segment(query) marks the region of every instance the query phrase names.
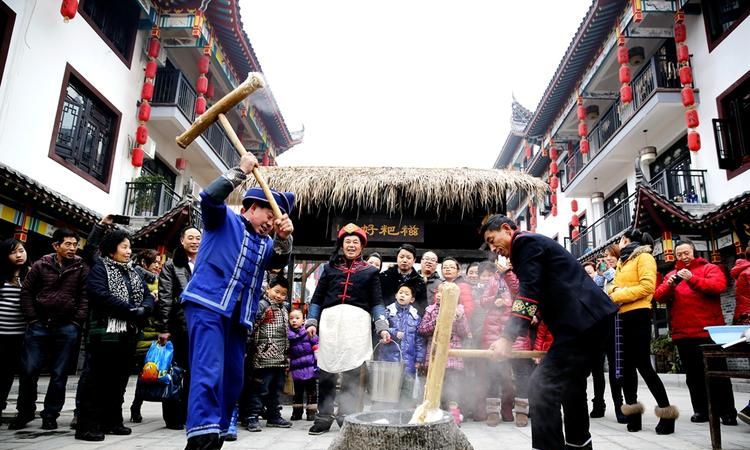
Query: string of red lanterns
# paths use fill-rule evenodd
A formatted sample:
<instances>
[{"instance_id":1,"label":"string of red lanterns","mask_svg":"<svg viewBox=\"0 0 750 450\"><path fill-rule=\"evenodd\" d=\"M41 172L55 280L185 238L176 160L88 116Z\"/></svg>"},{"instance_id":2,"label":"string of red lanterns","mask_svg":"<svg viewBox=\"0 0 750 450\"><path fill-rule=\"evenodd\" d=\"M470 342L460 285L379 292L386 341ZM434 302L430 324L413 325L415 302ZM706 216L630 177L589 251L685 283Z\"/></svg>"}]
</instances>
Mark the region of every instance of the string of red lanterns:
<instances>
[{"instance_id":1,"label":"string of red lanterns","mask_svg":"<svg viewBox=\"0 0 750 450\"><path fill-rule=\"evenodd\" d=\"M586 109L583 104L583 98L579 95L577 99L577 117L579 121L578 128L578 134L580 138L580 142L579 147L582 155L587 155L590 149L589 144L587 137L588 133L588 130L586 122Z\"/></svg>"},{"instance_id":2,"label":"string of red lanterns","mask_svg":"<svg viewBox=\"0 0 750 450\"><path fill-rule=\"evenodd\" d=\"M149 41L147 50L148 60L144 72L144 81L141 92L141 99L138 111L138 120L139 124L136 131L136 144L132 150L131 155L131 164L135 167L142 167L145 153L143 147L148 142L148 130L146 123L150 120L151 110L150 102L153 98L154 90L154 82L157 70L157 59L161 50L160 35L160 30L158 26L154 26L151 31L151 36Z\"/></svg>"},{"instance_id":3,"label":"string of red lanterns","mask_svg":"<svg viewBox=\"0 0 750 450\"><path fill-rule=\"evenodd\" d=\"M629 63L629 54L627 46L626 48L625 36L617 29L617 43L618 47L617 52L617 58L620 65L619 74L619 80L621 84L620 91L620 96L622 104L628 104L632 102L633 96L632 87L629 85L632 79L632 75Z\"/></svg>"},{"instance_id":4,"label":"string of red lanterns","mask_svg":"<svg viewBox=\"0 0 750 450\"><path fill-rule=\"evenodd\" d=\"M695 107L695 98L693 86L693 78L692 69L690 65L690 56L688 47L685 43L686 39L686 26L684 23L684 12L679 10L675 13L674 38L677 49L677 55L679 70L679 76L682 87L681 95L683 105L686 109L685 116L686 125L688 129L688 148L692 151L698 151L701 147L700 134L696 129L700 123L697 109Z\"/></svg>"}]
</instances>

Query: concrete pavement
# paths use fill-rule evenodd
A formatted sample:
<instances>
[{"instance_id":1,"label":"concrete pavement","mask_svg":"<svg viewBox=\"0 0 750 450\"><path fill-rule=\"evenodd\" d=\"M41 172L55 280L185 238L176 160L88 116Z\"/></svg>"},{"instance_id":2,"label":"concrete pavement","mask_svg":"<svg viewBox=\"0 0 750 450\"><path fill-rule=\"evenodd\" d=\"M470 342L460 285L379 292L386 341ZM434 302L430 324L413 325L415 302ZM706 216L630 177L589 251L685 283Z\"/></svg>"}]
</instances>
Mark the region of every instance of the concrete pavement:
<instances>
[{"instance_id":1,"label":"concrete pavement","mask_svg":"<svg viewBox=\"0 0 750 450\"><path fill-rule=\"evenodd\" d=\"M103 442L91 443L73 440L74 431L68 428L71 419L74 402L76 378L71 378L65 407L58 421L60 428L54 431L41 431L41 420L37 418L26 429L14 432L7 430L7 424L0 427L0 449L56 450L91 449L117 449L182 450L185 445L184 432L165 429L161 417L160 404L145 402L142 411L144 419L142 424L125 424L133 428L133 435L124 437L108 436ZM644 385L639 388L640 397L647 410L643 420L643 431L629 434L623 425L616 423L610 402L605 418L592 420L591 429L595 450L631 449L646 450L667 449L684 450L711 449L708 424L692 424L688 419L692 413L687 389L684 385L684 375L663 375L671 401L679 407L682 413L676 426L676 433L668 436L659 436L653 431L658 419L652 414L655 402ZM325 450L339 431L335 424L331 432L320 436L311 436L306 433L312 422L297 421L291 429L264 428L259 434L240 430L238 441L226 443L223 449L314 450ZM461 428L476 450L505 449L531 449L531 428L517 428L511 423L504 423L494 428L470 421L464 423ZM723 449L750 449L750 426L741 422L735 427L722 426ZM741 383L735 385L735 404L739 410L750 401L749 385ZM126 403L123 408L127 420L136 377L132 377L126 396ZM40 392L46 392L46 380L40 380ZM286 419L291 413L290 407L285 407L283 414ZM15 394L11 393L8 404L15 405ZM5 412L5 417L13 416L10 406Z\"/></svg>"}]
</instances>

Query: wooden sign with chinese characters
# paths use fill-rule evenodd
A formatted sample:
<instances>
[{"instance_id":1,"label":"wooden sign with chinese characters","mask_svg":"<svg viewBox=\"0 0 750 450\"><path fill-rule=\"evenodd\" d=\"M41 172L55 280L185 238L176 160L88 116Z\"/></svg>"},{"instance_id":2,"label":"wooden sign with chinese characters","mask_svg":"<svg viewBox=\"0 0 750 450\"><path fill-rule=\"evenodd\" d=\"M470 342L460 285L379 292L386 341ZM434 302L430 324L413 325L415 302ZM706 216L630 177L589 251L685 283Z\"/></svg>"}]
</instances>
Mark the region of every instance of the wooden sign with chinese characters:
<instances>
[{"instance_id":1,"label":"wooden sign with chinese characters","mask_svg":"<svg viewBox=\"0 0 750 450\"><path fill-rule=\"evenodd\" d=\"M365 217L361 217L357 220L353 220L349 221L338 219L332 224L331 235L331 239L335 240L339 229L344 225L351 222L360 226L368 235L368 242L375 242L424 243L424 222L420 220L406 219L400 220L396 218Z\"/></svg>"}]
</instances>

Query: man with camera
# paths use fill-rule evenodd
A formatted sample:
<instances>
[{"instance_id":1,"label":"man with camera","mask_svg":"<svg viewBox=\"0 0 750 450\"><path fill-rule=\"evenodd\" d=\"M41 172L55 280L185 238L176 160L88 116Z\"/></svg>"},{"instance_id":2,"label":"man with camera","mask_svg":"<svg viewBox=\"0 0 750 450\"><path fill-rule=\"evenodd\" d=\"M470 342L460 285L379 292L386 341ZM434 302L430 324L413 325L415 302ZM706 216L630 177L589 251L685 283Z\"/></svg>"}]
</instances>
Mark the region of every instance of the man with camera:
<instances>
[{"instance_id":1,"label":"man with camera","mask_svg":"<svg viewBox=\"0 0 750 450\"><path fill-rule=\"evenodd\" d=\"M677 348L684 370L694 412L691 422L708 422L708 402L703 371L703 358L701 345L713 343L704 327L725 324L721 307L720 294L726 289L727 283L725 275L719 267L695 255L695 246L690 240L678 241L675 250L675 256L677 260L674 270L667 274L662 283L656 290L654 297L658 302L667 303L670 307L670 317L673 341ZM724 425L736 425L737 412L735 408L731 383L727 378L715 379L711 380L711 390L717 397L721 420ZM725 366L718 370L727 370Z\"/></svg>"}]
</instances>

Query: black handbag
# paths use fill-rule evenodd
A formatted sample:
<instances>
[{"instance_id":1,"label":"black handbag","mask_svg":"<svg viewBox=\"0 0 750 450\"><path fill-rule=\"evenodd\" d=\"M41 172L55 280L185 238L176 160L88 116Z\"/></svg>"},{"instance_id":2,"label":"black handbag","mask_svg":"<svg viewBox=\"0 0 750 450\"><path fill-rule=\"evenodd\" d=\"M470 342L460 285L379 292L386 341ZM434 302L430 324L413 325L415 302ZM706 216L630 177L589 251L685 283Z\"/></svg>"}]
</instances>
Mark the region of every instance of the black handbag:
<instances>
[{"instance_id":1,"label":"black handbag","mask_svg":"<svg viewBox=\"0 0 750 450\"><path fill-rule=\"evenodd\" d=\"M173 364L169 372L171 380L171 383L147 382L143 382L139 377L136 388L136 395L146 401L152 402L175 401L179 400L181 392L183 388L182 384L183 380L184 371L185 370Z\"/></svg>"}]
</instances>

